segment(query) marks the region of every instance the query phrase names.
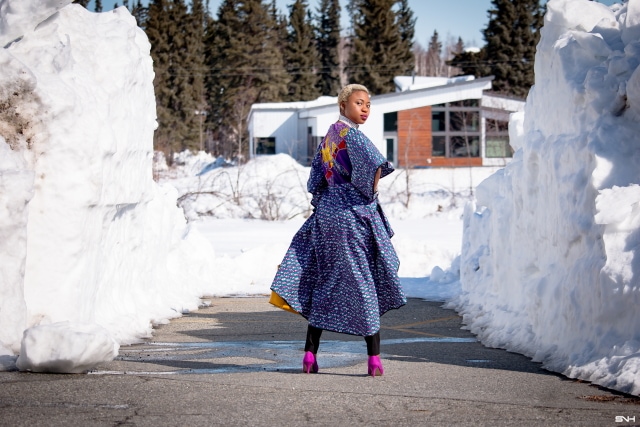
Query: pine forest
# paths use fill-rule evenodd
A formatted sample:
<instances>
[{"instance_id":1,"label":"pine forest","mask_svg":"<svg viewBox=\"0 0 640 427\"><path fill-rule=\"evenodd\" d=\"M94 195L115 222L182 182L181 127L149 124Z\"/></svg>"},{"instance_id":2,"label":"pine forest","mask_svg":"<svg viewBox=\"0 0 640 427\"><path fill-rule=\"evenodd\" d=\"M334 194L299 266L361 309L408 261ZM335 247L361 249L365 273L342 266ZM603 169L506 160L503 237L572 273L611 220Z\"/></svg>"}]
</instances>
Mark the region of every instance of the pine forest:
<instances>
[{"instance_id":1,"label":"pine forest","mask_svg":"<svg viewBox=\"0 0 640 427\"><path fill-rule=\"evenodd\" d=\"M216 11L208 10L205 0L150 0L146 2L124 0L122 5L129 9L149 38L154 66L158 128L154 136L154 149L163 153L170 164L175 153L201 150L241 163L248 158L247 118L253 103L309 101L322 96L336 96L342 86L348 83L362 83L375 95L394 92L394 76L453 76L471 73L477 77L494 76L494 92L523 98L533 83L533 62L544 10L539 0L492 0L484 33L485 47L467 51L461 38L442 41L436 29L425 48L414 40L416 19L406 0L348 0L343 11L339 0L318 0L316 9L310 8L308 0L291 0L285 14L277 9L275 0L223 0ZM348 13L350 28L341 28L341 13ZM95 12L102 12L102 1L95 0ZM88 0L75 0L87 8Z\"/></svg>"}]
</instances>

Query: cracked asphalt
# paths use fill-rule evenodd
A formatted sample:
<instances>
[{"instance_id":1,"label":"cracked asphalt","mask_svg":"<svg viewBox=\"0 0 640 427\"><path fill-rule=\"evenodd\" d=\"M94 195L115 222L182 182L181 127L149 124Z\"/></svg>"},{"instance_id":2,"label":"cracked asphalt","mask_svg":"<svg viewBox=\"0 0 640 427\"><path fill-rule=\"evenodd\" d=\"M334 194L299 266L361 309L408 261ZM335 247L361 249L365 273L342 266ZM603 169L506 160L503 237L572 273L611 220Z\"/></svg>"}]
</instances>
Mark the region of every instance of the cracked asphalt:
<instances>
[{"instance_id":1,"label":"cracked asphalt","mask_svg":"<svg viewBox=\"0 0 640 427\"><path fill-rule=\"evenodd\" d=\"M462 326L461 319L454 311L441 308L441 304L412 298L404 308L387 313L382 319L382 355L385 371L384 377L367 377L366 345L361 337L324 332L318 358L319 374L304 374L300 368L307 322L299 316L272 307L265 296L252 298L205 298L211 305L155 328L154 337L141 344L121 347L119 357L88 373L71 375L0 372L0 426L302 426L306 425L327 426L615 426L640 425L640 399L548 372L525 356L483 346Z\"/></svg>"}]
</instances>

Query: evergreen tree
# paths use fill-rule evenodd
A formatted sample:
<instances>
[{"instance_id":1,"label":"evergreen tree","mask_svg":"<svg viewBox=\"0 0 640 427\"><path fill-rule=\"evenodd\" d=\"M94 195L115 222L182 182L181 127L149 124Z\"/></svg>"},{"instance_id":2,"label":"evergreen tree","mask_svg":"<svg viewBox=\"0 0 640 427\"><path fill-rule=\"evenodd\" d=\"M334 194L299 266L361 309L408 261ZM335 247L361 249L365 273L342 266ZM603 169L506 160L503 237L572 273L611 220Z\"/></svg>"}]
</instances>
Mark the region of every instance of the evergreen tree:
<instances>
[{"instance_id":1,"label":"evergreen tree","mask_svg":"<svg viewBox=\"0 0 640 427\"><path fill-rule=\"evenodd\" d=\"M319 15L317 18L318 24L316 28L316 43L320 62L318 87L321 95L328 96L336 96L339 92L341 88L340 73L341 75L340 62L340 54L339 50L340 42L340 4L339 0L321 0L318 11Z\"/></svg>"},{"instance_id":2,"label":"evergreen tree","mask_svg":"<svg viewBox=\"0 0 640 427\"><path fill-rule=\"evenodd\" d=\"M452 51L454 54L458 54L463 52L465 47L464 44L464 43L461 37L458 37L455 47Z\"/></svg>"},{"instance_id":3,"label":"evergreen tree","mask_svg":"<svg viewBox=\"0 0 640 427\"><path fill-rule=\"evenodd\" d=\"M153 61L155 75L154 80L154 85L156 100L156 111L158 127L154 135L154 148L165 153L167 161L171 164L176 148L173 144L177 137L173 125L173 116L170 106L170 102L172 95L170 68L171 60L171 46L169 34L165 29L170 25L168 11L170 0L152 0L148 9L148 19L146 25L146 33L151 45L151 54Z\"/></svg>"},{"instance_id":4,"label":"evergreen tree","mask_svg":"<svg viewBox=\"0 0 640 427\"><path fill-rule=\"evenodd\" d=\"M78 4L86 8L89 2L89 0L74 0L73 3L74 4Z\"/></svg>"},{"instance_id":5,"label":"evergreen tree","mask_svg":"<svg viewBox=\"0 0 640 427\"><path fill-rule=\"evenodd\" d=\"M477 52L465 50L455 55L447 64L460 70L459 75L473 75L477 77L482 77L492 75L491 68L486 56L486 49L484 48Z\"/></svg>"},{"instance_id":6,"label":"evergreen tree","mask_svg":"<svg viewBox=\"0 0 640 427\"><path fill-rule=\"evenodd\" d=\"M95 2L95 6L94 11L98 13L102 12L103 10L102 4L101 0L96 0Z\"/></svg>"},{"instance_id":7,"label":"evergreen tree","mask_svg":"<svg viewBox=\"0 0 640 427\"><path fill-rule=\"evenodd\" d=\"M395 76L411 74L414 67L414 60L411 48L413 43L407 37L413 37L413 22L410 10L404 1L392 0L350 0L348 8L352 15L353 34L351 40L351 50L347 68L350 81L365 84L373 94L382 94L392 92L395 88L393 80ZM400 10L394 10L395 5L400 5Z\"/></svg>"},{"instance_id":8,"label":"evergreen tree","mask_svg":"<svg viewBox=\"0 0 640 427\"><path fill-rule=\"evenodd\" d=\"M188 13L187 7L183 0L153 0L149 7L146 32L151 44L151 55L154 62L155 77L154 82L156 97L158 128L154 136L156 149L164 151L170 162L173 154L188 149L196 150L200 145L200 119L195 112L201 108L203 96L202 81L203 75L202 60L202 43L196 40L198 31L202 39L203 24L201 15L194 19L194 14ZM202 2L195 2L194 7L202 9Z\"/></svg>"},{"instance_id":9,"label":"evergreen tree","mask_svg":"<svg viewBox=\"0 0 640 427\"><path fill-rule=\"evenodd\" d=\"M426 55L426 68L427 76L441 76L442 72L442 43L440 42L438 32L434 31L433 35L430 40Z\"/></svg>"},{"instance_id":10,"label":"evergreen tree","mask_svg":"<svg viewBox=\"0 0 640 427\"><path fill-rule=\"evenodd\" d=\"M208 15L206 23L204 43L204 54L206 71L204 79L205 91L205 97L207 100L208 114L206 117L206 126L207 134L210 134L213 140L213 146L210 148L215 156L223 155L228 156L232 150L227 147L221 147L222 131L222 118L224 115L216 105L221 90L223 90L219 83L220 74L222 73L221 53L217 46L222 38L218 31L220 23ZM231 2L223 2L220 6L218 12L218 18L226 16L227 12L223 12L223 7L234 7Z\"/></svg>"},{"instance_id":11,"label":"evergreen tree","mask_svg":"<svg viewBox=\"0 0 640 427\"><path fill-rule=\"evenodd\" d=\"M452 59L451 64L462 69L464 73L480 76L494 75L495 79L493 85L496 92L522 97L526 96L534 82L534 68L535 50L540 36L539 31L543 22L544 9L540 4L540 0L492 0L492 7L489 11L489 23L483 34L487 45L478 53L465 52Z\"/></svg>"},{"instance_id":12,"label":"evergreen tree","mask_svg":"<svg viewBox=\"0 0 640 427\"><path fill-rule=\"evenodd\" d=\"M290 7L288 42L284 51L284 62L291 79L288 85L288 95L285 99L289 101L304 101L316 99L320 94L318 87L318 75L316 74L318 66L318 53L313 38L313 28L310 22L310 16L307 10L306 0L296 0Z\"/></svg>"},{"instance_id":13,"label":"evergreen tree","mask_svg":"<svg viewBox=\"0 0 640 427\"><path fill-rule=\"evenodd\" d=\"M491 65L492 73L495 77L494 84L494 91L510 94L525 98L534 82L534 63L536 46L539 40L539 31L543 23L543 9L540 5L539 0L493 0L494 9L489 10L490 21L484 35L487 42L486 49Z\"/></svg>"},{"instance_id":14,"label":"evergreen tree","mask_svg":"<svg viewBox=\"0 0 640 427\"><path fill-rule=\"evenodd\" d=\"M408 5L408 0L398 0L397 4L399 8L396 14L401 41L401 45L398 53L397 60L399 63L399 70L414 70L413 41L415 33L415 28L416 18L413 17L413 12Z\"/></svg>"},{"instance_id":15,"label":"evergreen tree","mask_svg":"<svg viewBox=\"0 0 640 427\"><path fill-rule=\"evenodd\" d=\"M169 38L169 45L168 82L169 96L166 100L166 106L170 116L169 121L172 128L173 138L170 144L174 152L180 152L188 148L194 148L192 144L184 140L189 136L189 128L188 123L192 122L191 117L196 109L189 104L191 100L186 97L188 73L189 71L185 69L186 43L183 24L186 19L187 9L184 0L170 0L166 12L170 24L164 30Z\"/></svg>"},{"instance_id":16,"label":"evergreen tree","mask_svg":"<svg viewBox=\"0 0 640 427\"><path fill-rule=\"evenodd\" d=\"M142 5L141 0L138 0L131 12L137 22L137 24L140 28L145 29L146 27L146 22L148 18L148 8Z\"/></svg>"},{"instance_id":17,"label":"evergreen tree","mask_svg":"<svg viewBox=\"0 0 640 427\"><path fill-rule=\"evenodd\" d=\"M205 95L205 86L204 81L206 72L204 48L206 21L206 16L205 7L202 0L192 0L191 8L188 18L185 22L185 45L186 51L184 67L188 76L187 89L184 94L188 99L188 104L194 107L195 120L197 124L198 133L197 131L198 146L199 150L204 150L204 128L203 126L204 118L207 114L207 109ZM193 141L193 137L187 139ZM196 129L193 125L191 129Z\"/></svg>"},{"instance_id":18,"label":"evergreen tree","mask_svg":"<svg viewBox=\"0 0 640 427\"><path fill-rule=\"evenodd\" d=\"M286 15L278 12L276 0L272 0L269 13L270 13L276 35L276 48L282 52L284 52L286 48L289 41L288 22Z\"/></svg>"},{"instance_id":19,"label":"evergreen tree","mask_svg":"<svg viewBox=\"0 0 640 427\"><path fill-rule=\"evenodd\" d=\"M207 62L209 78L207 82L208 98L212 106L210 122L219 138L225 155L236 156L241 160L248 154L248 148L246 120L252 104L266 102L278 102L283 100L287 93L288 76L284 67L282 50L278 50L278 36L275 23L269 11L269 7L260 0L224 0L218 10L217 19L209 26L207 42L208 48Z\"/></svg>"}]
</instances>

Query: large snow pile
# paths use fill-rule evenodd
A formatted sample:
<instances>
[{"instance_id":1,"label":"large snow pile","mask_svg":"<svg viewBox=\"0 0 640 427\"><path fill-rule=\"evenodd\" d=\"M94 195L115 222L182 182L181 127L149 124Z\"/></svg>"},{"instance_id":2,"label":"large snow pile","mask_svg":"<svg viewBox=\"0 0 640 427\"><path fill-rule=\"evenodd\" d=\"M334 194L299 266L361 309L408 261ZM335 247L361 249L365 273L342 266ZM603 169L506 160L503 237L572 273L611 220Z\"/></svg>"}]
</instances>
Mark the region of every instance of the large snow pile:
<instances>
[{"instance_id":1,"label":"large snow pile","mask_svg":"<svg viewBox=\"0 0 640 427\"><path fill-rule=\"evenodd\" d=\"M513 163L478 186L477 204L466 211L461 262L462 293L452 302L470 328L487 345L522 353L542 362L546 368L625 392L640 395L640 67L640 0L609 6L586 0L550 0L535 61L536 82L527 99L524 115L511 118L511 138L516 152Z\"/></svg>"},{"instance_id":2,"label":"large snow pile","mask_svg":"<svg viewBox=\"0 0 640 427\"><path fill-rule=\"evenodd\" d=\"M0 99L0 295L0 365L7 367L18 352L18 368L33 371L80 372L117 354L118 346L151 335L152 325L180 315L184 309L197 309L199 298L211 285L211 273L205 260L214 256L210 245L202 236L190 232L182 212L176 205L177 192L171 187L159 187L152 179L152 137L156 125L152 65L149 42L125 7L97 15L67 0L0 0Z\"/></svg>"}]
</instances>

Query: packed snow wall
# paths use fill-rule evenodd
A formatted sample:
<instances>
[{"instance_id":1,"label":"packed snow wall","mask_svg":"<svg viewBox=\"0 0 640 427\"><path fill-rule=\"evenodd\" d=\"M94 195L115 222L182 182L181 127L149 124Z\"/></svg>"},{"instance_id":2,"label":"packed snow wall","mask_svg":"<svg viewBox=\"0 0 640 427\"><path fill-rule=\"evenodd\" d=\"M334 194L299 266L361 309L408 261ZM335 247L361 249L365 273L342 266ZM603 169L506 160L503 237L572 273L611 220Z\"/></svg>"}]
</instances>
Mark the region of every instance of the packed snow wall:
<instances>
[{"instance_id":1,"label":"packed snow wall","mask_svg":"<svg viewBox=\"0 0 640 427\"><path fill-rule=\"evenodd\" d=\"M461 264L462 294L450 304L463 314L464 321L484 344L526 354L549 369L625 392L640 395L640 170L640 0L608 6L586 0L550 0L535 60L535 84L528 96L524 113L513 116L510 125L511 143L516 151L512 163L479 185L476 204L466 209Z\"/></svg>"},{"instance_id":2,"label":"packed snow wall","mask_svg":"<svg viewBox=\"0 0 640 427\"><path fill-rule=\"evenodd\" d=\"M152 324L178 316L185 310L198 308L199 298L210 287L212 275L206 261L214 256L209 243L190 229L176 203L177 192L174 188L158 186L152 179L153 133L156 127L152 61L148 39L125 7L97 15L77 5L67 5L72 0L0 0L0 106L0 340L0 356L21 353L17 366L22 369L73 372L86 370L93 364L116 356L118 345L134 342L151 334ZM72 363L58 363L51 358L66 359Z\"/></svg>"}]
</instances>

